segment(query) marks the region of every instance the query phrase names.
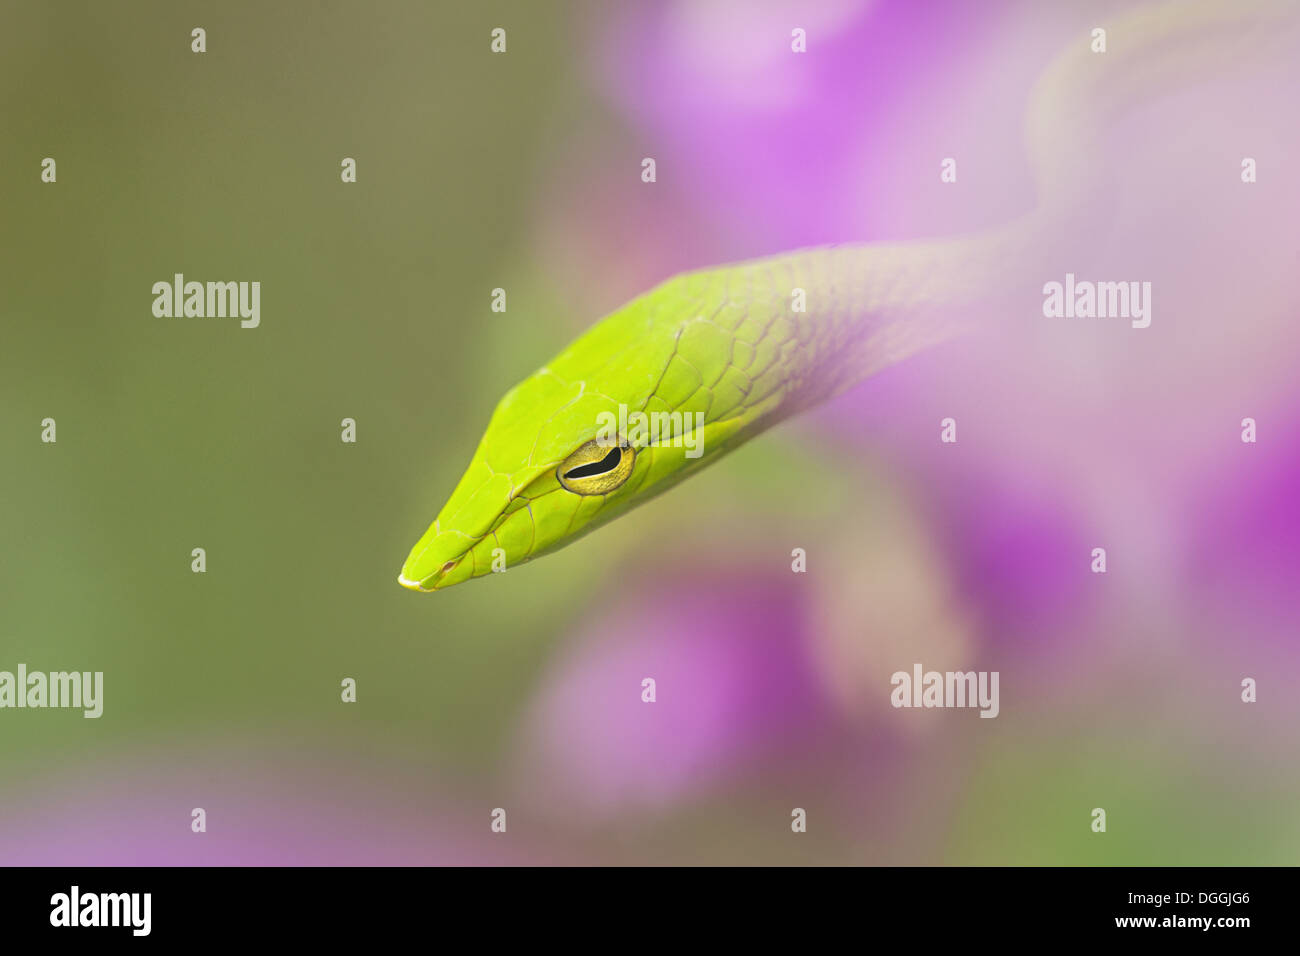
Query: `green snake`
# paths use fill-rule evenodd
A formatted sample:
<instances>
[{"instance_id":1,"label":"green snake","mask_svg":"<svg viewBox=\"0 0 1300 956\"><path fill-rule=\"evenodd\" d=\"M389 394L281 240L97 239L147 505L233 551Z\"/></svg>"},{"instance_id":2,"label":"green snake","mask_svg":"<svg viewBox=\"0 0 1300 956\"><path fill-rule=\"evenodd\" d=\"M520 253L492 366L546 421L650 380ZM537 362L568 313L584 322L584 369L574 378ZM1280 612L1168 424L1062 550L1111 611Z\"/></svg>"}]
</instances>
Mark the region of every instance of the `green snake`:
<instances>
[{"instance_id":1,"label":"green snake","mask_svg":"<svg viewBox=\"0 0 1300 956\"><path fill-rule=\"evenodd\" d=\"M419 591L436 591L552 552L671 487L787 417L825 402L876 371L963 331L963 317L1000 299L1042 262L1089 216L1102 174L1094 146L1098 134L1123 106L1259 52L1293 24L1293 3L1223 0L1147 6L1106 24L1109 50L1093 52L1087 31L1078 35L1037 81L1027 110L1026 141L1039 202L1031 213L1003 227L972 237L816 248L683 274L668 280L601 320L501 399L462 479L403 565L398 583ZM636 411L662 426L610 432L609 421L637 421Z\"/></svg>"}]
</instances>

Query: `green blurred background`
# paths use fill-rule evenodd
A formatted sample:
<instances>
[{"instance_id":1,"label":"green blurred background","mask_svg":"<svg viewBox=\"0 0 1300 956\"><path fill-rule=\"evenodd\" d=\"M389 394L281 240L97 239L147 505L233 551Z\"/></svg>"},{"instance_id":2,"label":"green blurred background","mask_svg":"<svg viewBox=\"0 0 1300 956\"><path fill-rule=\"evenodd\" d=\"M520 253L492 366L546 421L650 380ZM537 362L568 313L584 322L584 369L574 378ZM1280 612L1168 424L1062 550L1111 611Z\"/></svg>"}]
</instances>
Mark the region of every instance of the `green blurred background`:
<instances>
[{"instance_id":1,"label":"green blurred background","mask_svg":"<svg viewBox=\"0 0 1300 956\"><path fill-rule=\"evenodd\" d=\"M511 249L529 220L536 161L556 98L576 112L592 108L554 54L567 27L538 4L513 8L508 56L485 57L493 6L156 4L124 10L96 4L7 6L5 45L3 439L7 462L3 591L6 659L108 671L108 720L75 725L22 713L0 739L6 767L42 761L52 747L119 747L148 735L226 726L347 734L481 762L510 710L483 704L519 693L557 624L567 573L521 574L508 602L480 588L421 601L394 584L401 561L457 479L497 397L568 338L556 293L512 265ZM230 319L154 319L150 286L178 271L195 280L261 280L262 327L245 331ZM364 708L342 709L334 691L342 674L358 677ZM58 160L58 184L45 187L34 173L44 155ZM58 445L32 441L44 416L58 420ZM490 290L508 287L510 313L489 312ZM208 53L190 52L191 26L207 28ZM358 183L340 183L342 157L358 159ZM191 548L207 548L208 573L190 573ZM341 418L358 420L357 445L339 441ZM534 639L518 640L521 619Z\"/></svg>"}]
</instances>

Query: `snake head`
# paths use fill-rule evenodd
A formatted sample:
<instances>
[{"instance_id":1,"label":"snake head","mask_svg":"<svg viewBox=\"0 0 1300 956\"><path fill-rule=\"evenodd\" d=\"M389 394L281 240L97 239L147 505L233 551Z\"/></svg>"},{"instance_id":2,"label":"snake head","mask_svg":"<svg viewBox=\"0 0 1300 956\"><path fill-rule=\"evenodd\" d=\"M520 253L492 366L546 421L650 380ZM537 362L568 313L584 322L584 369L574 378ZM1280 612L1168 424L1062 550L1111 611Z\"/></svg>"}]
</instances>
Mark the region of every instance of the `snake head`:
<instances>
[{"instance_id":1,"label":"snake head","mask_svg":"<svg viewBox=\"0 0 1300 956\"><path fill-rule=\"evenodd\" d=\"M598 416L610 408L610 399L567 385L545 369L513 388L500 402L468 468L434 522L415 545L403 567L398 583L420 591L438 590L496 570L504 570L539 555L593 527L596 515L634 493L628 484L639 453L625 441L597 438Z\"/></svg>"},{"instance_id":2,"label":"snake head","mask_svg":"<svg viewBox=\"0 0 1300 956\"><path fill-rule=\"evenodd\" d=\"M754 379L732 363L743 320L732 329L702 316L685 276L664 284L601 321L543 368L511 389L501 400L464 475L428 530L413 547L397 580L406 588L429 592L512 567L563 546L671 486L738 443L747 426L772 407L774 399L753 403Z\"/></svg>"}]
</instances>

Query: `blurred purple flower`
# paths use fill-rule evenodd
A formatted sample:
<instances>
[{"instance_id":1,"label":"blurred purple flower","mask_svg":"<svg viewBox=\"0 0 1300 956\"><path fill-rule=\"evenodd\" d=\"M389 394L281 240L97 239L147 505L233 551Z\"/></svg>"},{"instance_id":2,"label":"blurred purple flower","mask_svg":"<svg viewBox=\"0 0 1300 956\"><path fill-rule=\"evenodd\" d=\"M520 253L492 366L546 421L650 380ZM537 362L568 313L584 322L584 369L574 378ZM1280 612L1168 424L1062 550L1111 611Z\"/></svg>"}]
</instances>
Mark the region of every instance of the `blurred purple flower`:
<instances>
[{"instance_id":1,"label":"blurred purple flower","mask_svg":"<svg viewBox=\"0 0 1300 956\"><path fill-rule=\"evenodd\" d=\"M971 88L968 62L981 34L996 27L998 10L987 4L882 2L854 0L815 4L755 4L733 0L713 3L642 3L624 6L595 45L601 66L597 85L606 91L642 136L659 165L661 187L683 189L708 220L729 232L720 255L731 259L806 245L877 238L882 232L917 229L914 205L900 222L892 201L914 157L924 156L924 182L937 181L939 157L914 126L920 113L952 135L953 123L969 122L955 93ZM972 161L998 140L957 134ZM805 30L808 53L792 53L792 30ZM1003 72L1018 73L1024 66L1003 64ZM1007 130L1014 136L1020 127L1018 114ZM954 209L950 193L944 215Z\"/></svg>"},{"instance_id":2,"label":"blurred purple flower","mask_svg":"<svg viewBox=\"0 0 1300 956\"><path fill-rule=\"evenodd\" d=\"M627 597L584 625L566 654L555 662L525 720L523 768L532 789L566 805L577 804L597 812L660 806L720 783L758 758L807 744L808 731L830 715L806 645L806 617L797 577L700 570L697 574L640 582ZM655 681L655 702L643 702L643 679Z\"/></svg>"},{"instance_id":3,"label":"blurred purple flower","mask_svg":"<svg viewBox=\"0 0 1300 956\"><path fill-rule=\"evenodd\" d=\"M250 750L213 752L191 747L182 755L164 752L116 758L111 765L59 772L57 778L35 779L22 792L6 791L0 822L0 866L127 866L428 865L531 864L558 860L556 851L532 852L527 842L497 840L489 829L491 804L468 810L464 802L441 795L428 778L404 776L399 768L341 761L337 753L322 753L314 763L305 755ZM191 832L191 811L198 806L206 810L206 833Z\"/></svg>"}]
</instances>

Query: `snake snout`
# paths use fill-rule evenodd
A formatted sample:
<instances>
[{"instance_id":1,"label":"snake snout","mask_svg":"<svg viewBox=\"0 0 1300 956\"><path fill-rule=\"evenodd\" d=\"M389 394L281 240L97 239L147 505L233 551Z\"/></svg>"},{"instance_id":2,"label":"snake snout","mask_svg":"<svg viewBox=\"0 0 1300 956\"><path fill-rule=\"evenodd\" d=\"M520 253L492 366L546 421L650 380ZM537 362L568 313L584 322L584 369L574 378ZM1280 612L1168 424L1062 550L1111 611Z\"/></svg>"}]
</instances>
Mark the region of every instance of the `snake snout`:
<instances>
[{"instance_id":1,"label":"snake snout","mask_svg":"<svg viewBox=\"0 0 1300 956\"><path fill-rule=\"evenodd\" d=\"M427 593L437 590L440 582L453 571L459 562L459 558L445 562L433 576L422 579L415 579L407 577L405 565L398 577L398 583L404 587L417 591Z\"/></svg>"},{"instance_id":2,"label":"snake snout","mask_svg":"<svg viewBox=\"0 0 1300 956\"><path fill-rule=\"evenodd\" d=\"M455 532L443 532L436 523L411 550L398 576L398 583L408 589L427 593L458 583L472 573L472 561L468 565L463 561L468 555L466 537Z\"/></svg>"}]
</instances>

